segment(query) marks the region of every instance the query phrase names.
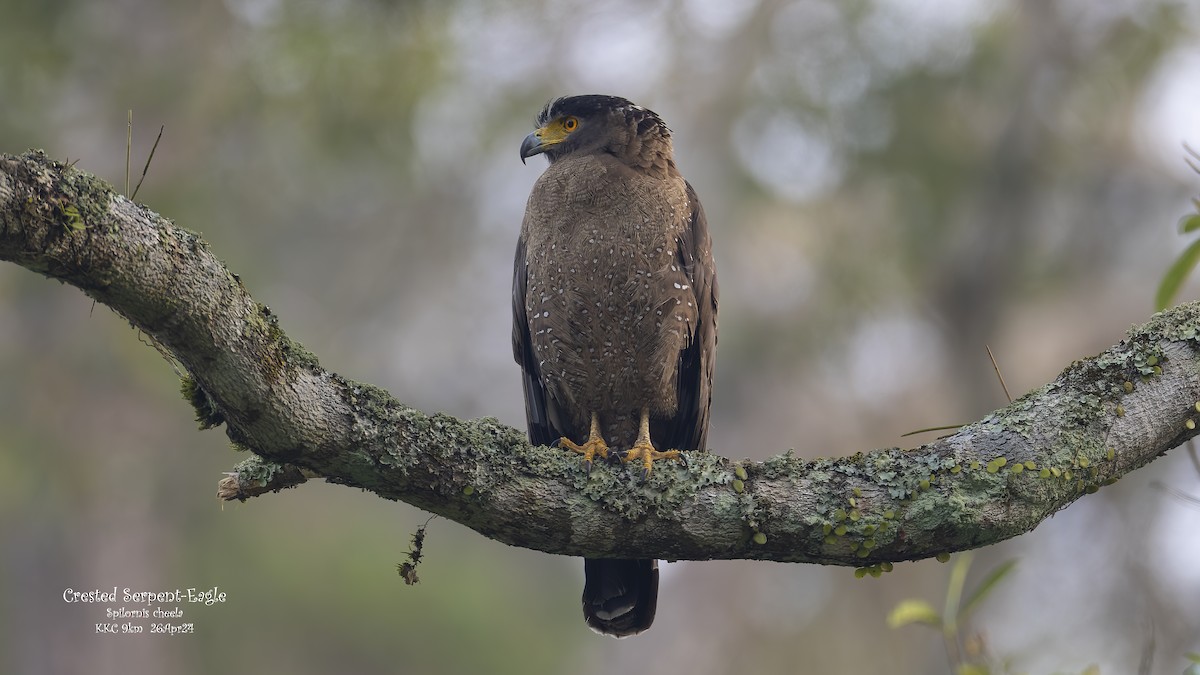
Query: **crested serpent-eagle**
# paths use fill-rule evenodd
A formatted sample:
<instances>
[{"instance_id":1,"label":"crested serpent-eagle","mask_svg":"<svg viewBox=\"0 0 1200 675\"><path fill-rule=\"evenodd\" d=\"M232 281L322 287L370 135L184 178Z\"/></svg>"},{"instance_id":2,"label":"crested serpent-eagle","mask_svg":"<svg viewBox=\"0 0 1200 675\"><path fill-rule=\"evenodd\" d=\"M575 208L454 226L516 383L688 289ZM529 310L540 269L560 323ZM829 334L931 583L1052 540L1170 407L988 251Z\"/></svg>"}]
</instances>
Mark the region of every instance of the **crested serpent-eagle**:
<instances>
[{"instance_id":1,"label":"crested serpent-eagle","mask_svg":"<svg viewBox=\"0 0 1200 675\"><path fill-rule=\"evenodd\" d=\"M594 458L639 463L642 480L649 476L654 460L680 457L680 451L705 450L717 334L717 283L707 223L696 193L675 167L670 131L657 114L618 96L585 95L553 99L540 111L535 129L520 145L521 160L543 153L551 163L532 188L517 245L513 287L513 353L522 370L529 439L536 445L556 444L581 454L589 476ZM656 560L586 559L583 610L587 624L596 631L619 637L640 633L652 625L657 601L658 572Z\"/></svg>"}]
</instances>

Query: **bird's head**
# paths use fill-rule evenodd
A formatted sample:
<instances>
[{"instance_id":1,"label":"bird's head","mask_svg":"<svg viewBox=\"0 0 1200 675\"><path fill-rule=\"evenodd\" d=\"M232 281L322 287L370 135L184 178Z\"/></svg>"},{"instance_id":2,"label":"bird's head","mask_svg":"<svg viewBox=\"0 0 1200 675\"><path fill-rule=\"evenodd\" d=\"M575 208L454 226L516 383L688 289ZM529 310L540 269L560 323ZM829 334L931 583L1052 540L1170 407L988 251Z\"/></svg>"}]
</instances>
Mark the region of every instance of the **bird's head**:
<instances>
[{"instance_id":1,"label":"bird's head","mask_svg":"<svg viewBox=\"0 0 1200 675\"><path fill-rule=\"evenodd\" d=\"M569 154L584 152L607 152L636 165L649 165L671 162L670 131L658 115L621 97L602 95L582 95L554 99L547 103L538 116L535 131L526 136L521 145L520 154L522 161L537 154L545 154L551 163Z\"/></svg>"}]
</instances>

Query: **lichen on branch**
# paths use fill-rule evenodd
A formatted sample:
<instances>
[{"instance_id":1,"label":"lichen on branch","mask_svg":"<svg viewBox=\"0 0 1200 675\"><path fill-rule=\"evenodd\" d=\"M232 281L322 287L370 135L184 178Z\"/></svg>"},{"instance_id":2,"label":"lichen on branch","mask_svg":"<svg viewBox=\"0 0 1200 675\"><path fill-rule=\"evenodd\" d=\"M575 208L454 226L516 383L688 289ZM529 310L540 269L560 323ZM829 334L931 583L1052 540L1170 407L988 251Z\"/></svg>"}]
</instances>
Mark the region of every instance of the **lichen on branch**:
<instances>
[{"instance_id":1,"label":"lichen on branch","mask_svg":"<svg viewBox=\"0 0 1200 675\"><path fill-rule=\"evenodd\" d=\"M685 452L685 461L660 464L644 483L630 467L599 465L588 475L572 454L528 444L523 432L489 418L469 421L410 409L379 388L339 377L285 334L276 315L254 299L197 235L122 197L95 177L34 152L20 156L0 155L0 258L75 286L126 318L187 371L182 388L203 427L224 424L232 442L255 453L219 484L222 499L243 499L297 485L313 477L372 491L460 522L495 540L557 554L678 559L746 558L872 567L986 545L1027 532L1051 514L1194 437L1200 410L1200 304L1186 304L1153 317L1108 351L1071 364L1053 381L943 439L912 449L887 448L834 459L803 460L789 452L761 462L728 459L710 452Z\"/></svg>"}]
</instances>

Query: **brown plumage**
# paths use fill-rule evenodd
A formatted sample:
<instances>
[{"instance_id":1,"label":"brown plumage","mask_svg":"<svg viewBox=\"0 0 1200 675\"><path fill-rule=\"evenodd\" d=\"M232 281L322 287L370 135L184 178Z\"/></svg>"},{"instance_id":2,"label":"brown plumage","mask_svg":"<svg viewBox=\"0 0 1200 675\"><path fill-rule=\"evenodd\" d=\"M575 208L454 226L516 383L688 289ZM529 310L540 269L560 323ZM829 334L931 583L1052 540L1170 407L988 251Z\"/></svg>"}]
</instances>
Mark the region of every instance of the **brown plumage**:
<instances>
[{"instance_id":1,"label":"brown plumage","mask_svg":"<svg viewBox=\"0 0 1200 675\"><path fill-rule=\"evenodd\" d=\"M669 130L656 114L619 97L591 95L556 99L547 104L521 147L521 159L545 153L551 164L536 183L529 198L516 253L513 294L513 353L522 370L530 442L560 445L583 453L588 471L594 455L639 459L647 476L653 459L679 456L675 450L705 449L717 329L717 285L706 219L695 193L675 167ZM620 637L648 629L655 614L658 574L655 560L589 559L585 561L584 615L593 630Z\"/></svg>"}]
</instances>

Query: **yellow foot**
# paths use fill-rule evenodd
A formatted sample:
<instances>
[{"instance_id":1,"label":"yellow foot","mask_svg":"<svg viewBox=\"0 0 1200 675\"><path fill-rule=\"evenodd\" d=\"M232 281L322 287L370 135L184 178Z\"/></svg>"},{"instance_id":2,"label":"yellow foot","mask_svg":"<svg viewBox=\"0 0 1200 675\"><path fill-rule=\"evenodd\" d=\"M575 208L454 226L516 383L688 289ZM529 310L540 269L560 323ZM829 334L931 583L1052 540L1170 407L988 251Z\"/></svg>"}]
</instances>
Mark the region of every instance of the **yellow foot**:
<instances>
[{"instance_id":1,"label":"yellow foot","mask_svg":"<svg viewBox=\"0 0 1200 675\"><path fill-rule=\"evenodd\" d=\"M601 458L607 458L609 448L603 439L597 434L592 434L582 445L578 445L566 437L559 438L558 446L579 453L583 455L585 470L589 476L593 464L593 460L597 455Z\"/></svg>"},{"instance_id":2,"label":"yellow foot","mask_svg":"<svg viewBox=\"0 0 1200 675\"><path fill-rule=\"evenodd\" d=\"M647 479L652 470L653 461L660 459L672 459L681 457L680 451L674 449L663 451L657 451L650 443L638 441L622 457L622 462L628 462L640 458L643 465L642 478Z\"/></svg>"}]
</instances>

